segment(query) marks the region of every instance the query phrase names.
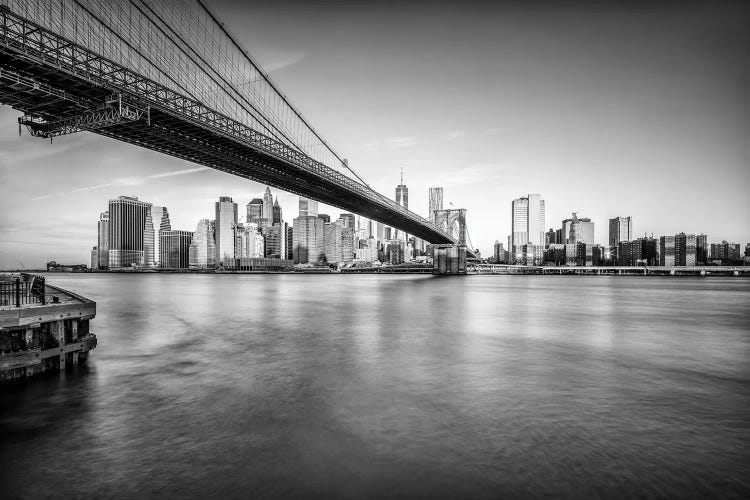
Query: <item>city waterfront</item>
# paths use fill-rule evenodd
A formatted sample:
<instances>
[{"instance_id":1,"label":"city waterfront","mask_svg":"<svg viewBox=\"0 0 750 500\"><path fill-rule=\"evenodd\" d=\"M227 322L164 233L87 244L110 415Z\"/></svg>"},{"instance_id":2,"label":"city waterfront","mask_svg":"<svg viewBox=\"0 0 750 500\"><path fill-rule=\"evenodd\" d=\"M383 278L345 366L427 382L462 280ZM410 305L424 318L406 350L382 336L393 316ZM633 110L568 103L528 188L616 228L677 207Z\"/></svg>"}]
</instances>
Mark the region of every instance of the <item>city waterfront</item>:
<instances>
[{"instance_id":1,"label":"city waterfront","mask_svg":"<svg viewBox=\"0 0 750 500\"><path fill-rule=\"evenodd\" d=\"M474 276L451 278L415 275L359 275L103 274L47 275L51 283L96 301L98 313L91 326L100 343L87 362L73 371L6 388L0 401L0 473L5 497L184 497L331 496L512 497L749 497L750 483L746 477L750 431L750 280L739 278L564 276Z\"/></svg>"}]
</instances>

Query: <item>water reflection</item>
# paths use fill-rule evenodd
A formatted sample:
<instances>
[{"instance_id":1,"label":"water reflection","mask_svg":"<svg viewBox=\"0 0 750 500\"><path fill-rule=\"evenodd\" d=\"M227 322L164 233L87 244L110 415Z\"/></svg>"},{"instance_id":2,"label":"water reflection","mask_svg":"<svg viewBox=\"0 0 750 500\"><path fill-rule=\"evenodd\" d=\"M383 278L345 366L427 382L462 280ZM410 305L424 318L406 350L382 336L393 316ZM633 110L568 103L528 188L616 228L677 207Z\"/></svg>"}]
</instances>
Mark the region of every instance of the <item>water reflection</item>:
<instances>
[{"instance_id":1,"label":"water reflection","mask_svg":"<svg viewBox=\"0 0 750 500\"><path fill-rule=\"evenodd\" d=\"M0 399L1 442L2 484L20 496L384 496L388 495L482 497L515 496L665 496L746 495L750 489L743 475L748 456L750 284L747 280L580 277L490 276L438 280L428 276L156 275L54 275L54 282L97 300L99 313L92 325L100 341L88 364L76 372L5 391ZM70 481L72 473L87 481Z\"/></svg>"}]
</instances>

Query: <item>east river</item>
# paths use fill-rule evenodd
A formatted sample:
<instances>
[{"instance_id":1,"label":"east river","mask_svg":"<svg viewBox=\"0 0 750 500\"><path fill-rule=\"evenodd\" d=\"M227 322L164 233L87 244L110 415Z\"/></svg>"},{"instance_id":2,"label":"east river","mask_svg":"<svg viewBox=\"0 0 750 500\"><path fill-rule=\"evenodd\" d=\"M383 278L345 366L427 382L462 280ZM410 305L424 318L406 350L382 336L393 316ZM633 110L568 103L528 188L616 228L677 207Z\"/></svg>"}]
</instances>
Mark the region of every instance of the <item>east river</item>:
<instances>
[{"instance_id":1,"label":"east river","mask_svg":"<svg viewBox=\"0 0 750 500\"><path fill-rule=\"evenodd\" d=\"M0 390L0 498L103 498L410 497L433 498L599 497L750 498L750 280L739 278L528 276L311 275L53 274L48 281L98 301L98 315L91 325L100 343L84 367Z\"/></svg>"}]
</instances>

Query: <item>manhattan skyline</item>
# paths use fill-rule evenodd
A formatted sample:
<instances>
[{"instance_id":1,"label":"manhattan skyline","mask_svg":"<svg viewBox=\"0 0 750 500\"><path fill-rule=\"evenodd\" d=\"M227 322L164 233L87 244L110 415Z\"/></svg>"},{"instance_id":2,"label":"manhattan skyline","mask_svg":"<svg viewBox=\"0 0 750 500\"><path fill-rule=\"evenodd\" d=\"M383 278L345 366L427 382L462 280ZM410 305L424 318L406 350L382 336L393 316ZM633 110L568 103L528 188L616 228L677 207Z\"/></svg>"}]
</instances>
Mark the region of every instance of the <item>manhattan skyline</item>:
<instances>
[{"instance_id":1,"label":"manhattan skyline","mask_svg":"<svg viewBox=\"0 0 750 500\"><path fill-rule=\"evenodd\" d=\"M260 6L250 14L231 2L211 4L237 37L330 143L374 189L391 198L403 167L410 209L427 218L428 187L444 187L445 204L467 209L471 240L485 255L510 233L510 202L527 193L541 193L547 202L546 229L555 228L574 211L592 218L596 225L596 242L606 243L607 219L622 215L634 216L634 235L706 232L711 240L749 241L745 186L750 185L748 166L747 66L741 58L748 36L742 22L748 9L740 4L691 4L681 7L594 9L582 3L563 10L544 3L525 8L481 5L459 12L439 3L372 7L283 4L284 17ZM51 143L16 133L18 112L4 106L0 110L0 182L5 187L0 228L0 267L37 266L48 260L86 262L98 214L108 199L128 194L169 208L173 227L192 230L199 219L210 218L215 199L227 195L243 203L262 195L266 186L90 134L61 137ZM285 213L295 214L296 196L275 189ZM334 218L342 211L321 206Z\"/></svg>"}]
</instances>

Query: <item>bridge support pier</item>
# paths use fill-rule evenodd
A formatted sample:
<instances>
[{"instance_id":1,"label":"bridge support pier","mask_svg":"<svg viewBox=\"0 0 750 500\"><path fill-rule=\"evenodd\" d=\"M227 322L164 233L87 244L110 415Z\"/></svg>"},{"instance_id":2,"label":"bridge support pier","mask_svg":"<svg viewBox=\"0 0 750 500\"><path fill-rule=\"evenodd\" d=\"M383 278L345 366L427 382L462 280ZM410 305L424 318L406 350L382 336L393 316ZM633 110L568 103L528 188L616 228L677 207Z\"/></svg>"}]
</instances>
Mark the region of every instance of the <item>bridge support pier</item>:
<instances>
[{"instance_id":1,"label":"bridge support pier","mask_svg":"<svg viewBox=\"0 0 750 500\"><path fill-rule=\"evenodd\" d=\"M467 275L466 257L467 253L465 245L441 244L433 246L433 275Z\"/></svg>"}]
</instances>

